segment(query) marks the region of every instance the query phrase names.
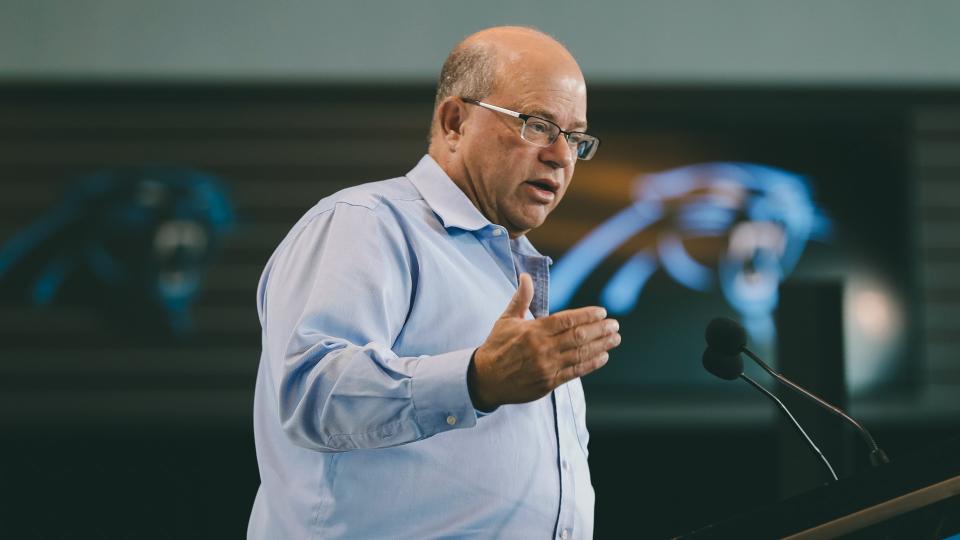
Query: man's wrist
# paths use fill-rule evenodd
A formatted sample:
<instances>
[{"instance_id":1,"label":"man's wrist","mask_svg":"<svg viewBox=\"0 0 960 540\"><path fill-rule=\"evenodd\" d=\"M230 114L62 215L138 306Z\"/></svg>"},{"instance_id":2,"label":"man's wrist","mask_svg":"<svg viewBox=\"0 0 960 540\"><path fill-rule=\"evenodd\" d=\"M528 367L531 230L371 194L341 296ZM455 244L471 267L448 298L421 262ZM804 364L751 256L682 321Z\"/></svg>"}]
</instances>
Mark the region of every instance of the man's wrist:
<instances>
[{"instance_id":1,"label":"man's wrist","mask_svg":"<svg viewBox=\"0 0 960 540\"><path fill-rule=\"evenodd\" d=\"M487 413L492 412L497 406L484 400L481 395L477 378L476 357L479 347L471 355L467 373L467 385L470 398L475 409L482 412Z\"/></svg>"}]
</instances>

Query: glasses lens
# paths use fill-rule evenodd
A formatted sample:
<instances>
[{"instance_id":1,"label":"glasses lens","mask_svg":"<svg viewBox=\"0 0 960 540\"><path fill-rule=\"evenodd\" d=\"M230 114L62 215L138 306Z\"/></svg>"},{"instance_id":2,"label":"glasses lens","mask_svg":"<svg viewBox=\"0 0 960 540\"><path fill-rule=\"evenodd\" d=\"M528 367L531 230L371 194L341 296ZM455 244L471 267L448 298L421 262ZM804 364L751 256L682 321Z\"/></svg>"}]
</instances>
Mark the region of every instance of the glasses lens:
<instances>
[{"instance_id":1,"label":"glasses lens","mask_svg":"<svg viewBox=\"0 0 960 540\"><path fill-rule=\"evenodd\" d=\"M569 139L572 145L575 145L577 157L582 160L588 160L593 157L599 144L599 139L592 136L580 133L573 133Z\"/></svg>"},{"instance_id":2,"label":"glasses lens","mask_svg":"<svg viewBox=\"0 0 960 540\"><path fill-rule=\"evenodd\" d=\"M539 146L549 146L553 144L561 132L560 127L549 121L536 117L530 117L525 120L521 130L521 137L529 142ZM600 140L593 136L580 132L573 132L566 135L567 142L576 153L578 159L589 160L594 156Z\"/></svg>"},{"instance_id":3,"label":"glasses lens","mask_svg":"<svg viewBox=\"0 0 960 540\"><path fill-rule=\"evenodd\" d=\"M525 121L520 135L526 140L532 143L542 146L548 146L555 141L560 132L559 127L548 121L534 117L530 117Z\"/></svg>"}]
</instances>

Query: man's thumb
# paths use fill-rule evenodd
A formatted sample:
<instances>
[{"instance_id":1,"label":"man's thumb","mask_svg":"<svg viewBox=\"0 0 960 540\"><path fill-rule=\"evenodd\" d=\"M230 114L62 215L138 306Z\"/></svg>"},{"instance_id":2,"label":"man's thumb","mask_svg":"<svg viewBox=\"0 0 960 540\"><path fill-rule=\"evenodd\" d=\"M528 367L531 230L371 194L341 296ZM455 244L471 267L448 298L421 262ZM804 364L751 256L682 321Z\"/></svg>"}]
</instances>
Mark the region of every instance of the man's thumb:
<instances>
[{"instance_id":1,"label":"man's thumb","mask_svg":"<svg viewBox=\"0 0 960 540\"><path fill-rule=\"evenodd\" d=\"M528 310L533 298L534 290L532 279L528 273L520 273L518 288L504 312L502 317L510 317L525 318L526 311Z\"/></svg>"}]
</instances>

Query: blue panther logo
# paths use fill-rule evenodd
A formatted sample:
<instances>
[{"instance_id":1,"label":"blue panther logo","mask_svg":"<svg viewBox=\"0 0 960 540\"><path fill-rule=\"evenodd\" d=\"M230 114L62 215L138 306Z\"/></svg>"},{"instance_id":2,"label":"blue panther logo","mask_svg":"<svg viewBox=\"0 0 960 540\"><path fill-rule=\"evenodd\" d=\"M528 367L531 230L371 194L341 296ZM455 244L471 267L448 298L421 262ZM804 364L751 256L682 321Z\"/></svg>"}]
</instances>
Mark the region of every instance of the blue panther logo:
<instances>
[{"instance_id":1,"label":"blue panther logo","mask_svg":"<svg viewBox=\"0 0 960 540\"><path fill-rule=\"evenodd\" d=\"M631 255L614 274L602 289L600 301L613 314L625 314L633 310L647 281L659 268L686 288L705 292L719 287L725 299L741 316L754 340L770 343L774 336L772 313L777 304L779 283L794 269L810 239L825 240L829 238L831 223L813 203L809 185L803 177L776 168L748 163L703 163L637 177L634 182L634 203L601 224L564 254L551 270L551 311L564 308L583 282L604 259L627 242L643 234L644 247Z\"/></svg>"},{"instance_id":2,"label":"blue panther logo","mask_svg":"<svg viewBox=\"0 0 960 540\"><path fill-rule=\"evenodd\" d=\"M205 269L234 221L232 206L217 177L195 170L168 166L148 166L109 169L77 180L58 206L0 246L0 300L40 307L58 303L95 306L117 322L150 333L160 332L175 336L188 333L190 329L189 308L199 289Z\"/></svg>"}]
</instances>

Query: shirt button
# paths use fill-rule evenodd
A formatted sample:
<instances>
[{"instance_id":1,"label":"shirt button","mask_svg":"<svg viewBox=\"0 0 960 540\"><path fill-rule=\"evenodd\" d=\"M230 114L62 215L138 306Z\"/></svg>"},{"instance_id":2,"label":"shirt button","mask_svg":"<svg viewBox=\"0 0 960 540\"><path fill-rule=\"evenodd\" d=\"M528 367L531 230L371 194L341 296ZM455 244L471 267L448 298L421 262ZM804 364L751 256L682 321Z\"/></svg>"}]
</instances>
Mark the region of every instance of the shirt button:
<instances>
[{"instance_id":1,"label":"shirt button","mask_svg":"<svg viewBox=\"0 0 960 540\"><path fill-rule=\"evenodd\" d=\"M450 415L446 417L446 422L449 423L447 424L452 426L456 424L457 420L456 416Z\"/></svg>"},{"instance_id":2,"label":"shirt button","mask_svg":"<svg viewBox=\"0 0 960 540\"><path fill-rule=\"evenodd\" d=\"M561 463L563 469L565 470L569 469L569 465L568 461L564 460Z\"/></svg>"},{"instance_id":3,"label":"shirt button","mask_svg":"<svg viewBox=\"0 0 960 540\"><path fill-rule=\"evenodd\" d=\"M492 236L498 237L502 235L503 234L503 230L499 228L494 228L492 234L494 235Z\"/></svg>"},{"instance_id":4,"label":"shirt button","mask_svg":"<svg viewBox=\"0 0 960 540\"><path fill-rule=\"evenodd\" d=\"M561 532L560 536L561 540L568 540L570 536L569 531L568 529L563 529Z\"/></svg>"}]
</instances>

